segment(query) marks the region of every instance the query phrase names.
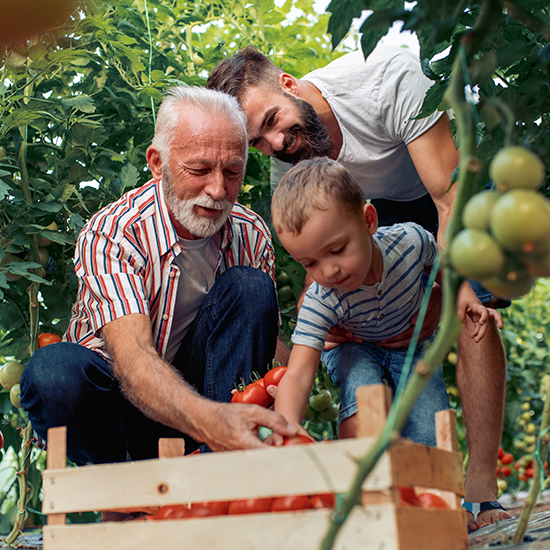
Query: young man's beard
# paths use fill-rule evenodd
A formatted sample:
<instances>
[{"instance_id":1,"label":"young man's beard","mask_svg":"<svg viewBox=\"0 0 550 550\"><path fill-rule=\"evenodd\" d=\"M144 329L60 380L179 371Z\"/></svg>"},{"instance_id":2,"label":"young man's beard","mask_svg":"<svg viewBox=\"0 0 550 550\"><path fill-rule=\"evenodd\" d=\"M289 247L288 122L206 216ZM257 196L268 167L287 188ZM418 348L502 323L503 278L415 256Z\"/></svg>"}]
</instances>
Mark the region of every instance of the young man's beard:
<instances>
[{"instance_id":1,"label":"young man's beard","mask_svg":"<svg viewBox=\"0 0 550 550\"><path fill-rule=\"evenodd\" d=\"M200 238L211 237L219 231L227 219L232 209L233 205L229 200L225 199L217 201L209 196L199 197L192 199L183 200L178 198L175 193L170 170L165 164L162 169L162 184L166 203L171 214L183 227L193 235ZM197 215L194 210L194 205L198 205L208 208L221 210L221 214L215 219Z\"/></svg>"},{"instance_id":2,"label":"young man's beard","mask_svg":"<svg viewBox=\"0 0 550 550\"><path fill-rule=\"evenodd\" d=\"M294 104L301 120L301 122L290 128L285 136L285 141L282 149L273 153L275 157L285 162L292 163L296 163L302 160L316 157L331 156L334 149L333 143L313 107L307 102L288 94L288 96ZM287 154L288 145L292 145L296 139L300 139L300 143L298 148L293 154Z\"/></svg>"}]
</instances>

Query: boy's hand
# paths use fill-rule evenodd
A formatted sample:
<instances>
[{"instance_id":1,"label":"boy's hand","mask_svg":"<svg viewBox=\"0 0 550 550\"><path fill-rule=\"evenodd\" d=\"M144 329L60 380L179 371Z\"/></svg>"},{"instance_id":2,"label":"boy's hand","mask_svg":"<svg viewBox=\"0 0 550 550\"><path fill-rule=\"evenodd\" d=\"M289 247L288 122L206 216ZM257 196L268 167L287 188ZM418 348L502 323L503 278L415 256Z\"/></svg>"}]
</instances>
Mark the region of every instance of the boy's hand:
<instances>
[{"instance_id":1,"label":"boy's hand","mask_svg":"<svg viewBox=\"0 0 550 550\"><path fill-rule=\"evenodd\" d=\"M488 308L480 302L467 281L464 281L460 288L457 303L457 315L463 325L466 326L466 316L469 316L475 326L471 336L477 344L483 337L487 330L487 322L490 318L494 319L499 329L503 329L503 323L502 318L499 312L492 308Z\"/></svg>"}]
</instances>

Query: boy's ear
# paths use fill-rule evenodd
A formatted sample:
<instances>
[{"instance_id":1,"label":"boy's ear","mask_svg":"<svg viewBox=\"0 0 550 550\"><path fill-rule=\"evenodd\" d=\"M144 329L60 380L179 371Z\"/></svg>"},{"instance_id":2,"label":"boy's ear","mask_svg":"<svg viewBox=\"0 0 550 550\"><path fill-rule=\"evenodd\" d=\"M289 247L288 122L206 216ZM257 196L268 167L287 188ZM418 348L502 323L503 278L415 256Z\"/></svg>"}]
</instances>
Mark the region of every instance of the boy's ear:
<instances>
[{"instance_id":1,"label":"boy's ear","mask_svg":"<svg viewBox=\"0 0 550 550\"><path fill-rule=\"evenodd\" d=\"M298 88L297 79L291 75L287 73L283 73L279 75L279 81L281 88L283 92L287 92L296 97L298 96Z\"/></svg>"},{"instance_id":2,"label":"boy's ear","mask_svg":"<svg viewBox=\"0 0 550 550\"><path fill-rule=\"evenodd\" d=\"M374 206L370 203L366 203L363 207L363 218L367 226L370 235L374 234L378 228L378 219L377 212Z\"/></svg>"}]
</instances>

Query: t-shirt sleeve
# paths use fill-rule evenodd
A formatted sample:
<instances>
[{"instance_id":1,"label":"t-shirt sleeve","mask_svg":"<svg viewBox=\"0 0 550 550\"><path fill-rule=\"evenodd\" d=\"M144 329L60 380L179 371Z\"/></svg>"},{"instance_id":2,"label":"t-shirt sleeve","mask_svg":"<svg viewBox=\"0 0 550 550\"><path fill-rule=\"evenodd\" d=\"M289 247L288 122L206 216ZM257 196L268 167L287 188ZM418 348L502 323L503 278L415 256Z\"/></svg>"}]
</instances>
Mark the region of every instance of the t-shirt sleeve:
<instances>
[{"instance_id":1,"label":"t-shirt sleeve","mask_svg":"<svg viewBox=\"0 0 550 550\"><path fill-rule=\"evenodd\" d=\"M296 327L292 336L292 343L303 345L319 350L323 350L325 341L330 328L338 323L340 315L339 302L333 290L322 287L315 282L307 290L302 306L299 311Z\"/></svg>"},{"instance_id":2,"label":"t-shirt sleeve","mask_svg":"<svg viewBox=\"0 0 550 550\"><path fill-rule=\"evenodd\" d=\"M438 246L432 233L426 230L418 224L410 222L408 229L411 233L412 238L414 238L417 244L415 245L419 251L420 260L424 266L432 266L438 253Z\"/></svg>"},{"instance_id":3,"label":"t-shirt sleeve","mask_svg":"<svg viewBox=\"0 0 550 550\"><path fill-rule=\"evenodd\" d=\"M385 69L381 82L378 100L379 115L389 137L398 142L402 142L407 145L434 125L443 114L440 110L423 119L413 120L420 112L427 91L434 83L423 74L419 60L412 54L404 50L391 58Z\"/></svg>"}]
</instances>

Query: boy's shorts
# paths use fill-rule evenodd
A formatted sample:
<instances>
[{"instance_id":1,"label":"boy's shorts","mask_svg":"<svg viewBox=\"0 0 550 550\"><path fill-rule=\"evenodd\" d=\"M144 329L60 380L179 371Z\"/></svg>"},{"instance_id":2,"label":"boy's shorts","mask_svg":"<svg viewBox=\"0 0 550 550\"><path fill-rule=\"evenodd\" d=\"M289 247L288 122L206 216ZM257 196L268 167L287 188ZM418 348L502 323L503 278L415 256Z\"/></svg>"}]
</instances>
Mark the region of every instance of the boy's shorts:
<instances>
[{"instance_id":1,"label":"boy's shorts","mask_svg":"<svg viewBox=\"0 0 550 550\"><path fill-rule=\"evenodd\" d=\"M345 343L330 351L323 351L321 358L334 382L340 387L340 399L339 422L342 422L357 412L356 391L359 386L365 385L382 384L386 379L394 394L404 365L407 352L406 348L390 350L379 347L371 343ZM402 436L419 443L431 446L436 446L435 413L449 408L449 402L441 368L440 366L421 393L409 415L402 432ZM430 340L426 340L417 345L409 375L411 374L416 363L430 344Z\"/></svg>"},{"instance_id":2,"label":"boy's shorts","mask_svg":"<svg viewBox=\"0 0 550 550\"><path fill-rule=\"evenodd\" d=\"M438 214L434 203L430 195L426 194L424 197L411 201L393 201L385 199L374 199L370 201L377 209L379 226L389 226L396 223L413 222L420 225L437 237L438 225ZM485 303L493 302L493 307L500 309L509 307L511 303L510 300L498 298L493 295L479 282L468 279L469 282L481 303Z\"/></svg>"}]
</instances>

